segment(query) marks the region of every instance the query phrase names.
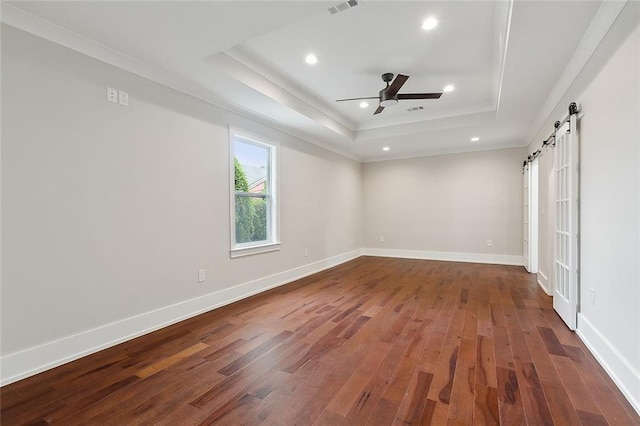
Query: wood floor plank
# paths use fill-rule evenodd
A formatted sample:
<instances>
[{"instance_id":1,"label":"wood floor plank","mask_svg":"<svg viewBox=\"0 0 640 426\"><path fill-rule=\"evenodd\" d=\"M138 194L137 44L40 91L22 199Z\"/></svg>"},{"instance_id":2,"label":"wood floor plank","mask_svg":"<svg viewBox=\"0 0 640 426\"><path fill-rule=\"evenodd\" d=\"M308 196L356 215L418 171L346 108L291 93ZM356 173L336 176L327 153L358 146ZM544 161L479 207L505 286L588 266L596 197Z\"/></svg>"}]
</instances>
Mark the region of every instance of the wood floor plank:
<instances>
[{"instance_id":1,"label":"wood floor plank","mask_svg":"<svg viewBox=\"0 0 640 426\"><path fill-rule=\"evenodd\" d=\"M529 362L522 362L516 361L516 370L520 386L520 390L523 397L523 405L528 423L540 425L552 425L554 424L549 407L536 371L535 365Z\"/></svg>"},{"instance_id":2,"label":"wood floor plank","mask_svg":"<svg viewBox=\"0 0 640 426\"><path fill-rule=\"evenodd\" d=\"M553 382L541 381L542 387L547 398L548 405L555 424L560 425L576 425L581 423L575 408L571 402L563 385Z\"/></svg>"},{"instance_id":3,"label":"wood floor plank","mask_svg":"<svg viewBox=\"0 0 640 426\"><path fill-rule=\"evenodd\" d=\"M633 419L625 409L625 405L621 403L618 399L611 399L612 388L608 385L607 380L603 380L602 376L593 372L596 368L595 361L592 356L579 347L571 346L564 346L564 350L570 358L585 386L598 404L599 408L609 422L613 424L632 424Z\"/></svg>"},{"instance_id":4,"label":"wood floor plank","mask_svg":"<svg viewBox=\"0 0 640 426\"><path fill-rule=\"evenodd\" d=\"M456 367L456 371L452 386L448 418L457 420L461 422L472 423L475 398L475 387L476 341L464 338L461 343Z\"/></svg>"},{"instance_id":5,"label":"wood floor plank","mask_svg":"<svg viewBox=\"0 0 640 426\"><path fill-rule=\"evenodd\" d=\"M414 359L403 357L400 362L392 378L389 382L382 396L374 410L372 416L373 419L381 418L386 418L389 420L384 424L391 424L397 413L402 400L410 384L411 379L415 371L416 362Z\"/></svg>"},{"instance_id":6,"label":"wood floor plank","mask_svg":"<svg viewBox=\"0 0 640 426\"><path fill-rule=\"evenodd\" d=\"M590 390L586 386L579 374L570 358L564 356L552 355L551 358L554 365L573 405L577 411L581 411L585 413L590 413L598 416L602 415L598 402L593 398Z\"/></svg>"},{"instance_id":7,"label":"wood floor plank","mask_svg":"<svg viewBox=\"0 0 640 426\"><path fill-rule=\"evenodd\" d=\"M477 334L476 351L476 360L475 371L476 375L475 380L476 385L485 386L496 389L497 387L495 355L492 336L485 336L481 334Z\"/></svg>"},{"instance_id":8,"label":"wood floor plank","mask_svg":"<svg viewBox=\"0 0 640 426\"><path fill-rule=\"evenodd\" d=\"M595 414L590 412L586 412L578 410L577 412L581 422L583 425L596 426L608 426L609 424L603 416L599 414Z\"/></svg>"},{"instance_id":9,"label":"wood floor plank","mask_svg":"<svg viewBox=\"0 0 640 426\"><path fill-rule=\"evenodd\" d=\"M0 389L0 416L3 425L44 424L150 424L157 425L244 424L287 425L291 424L460 425L574 425L585 424L640 425L640 418L575 333L569 330L552 308L551 299L540 290L534 278L521 267L387 258L363 257L145 335Z\"/></svg>"},{"instance_id":10,"label":"wood floor plank","mask_svg":"<svg viewBox=\"0 0 640 426\"><path fill-rule=\"evenodd\" d=\"M351 423L366 422L374 410L395 373L411 340L405 333L397 337L391 346L391 348L378 368L371 376L370 380L361 392L358 398L345 417L345 423Z\"/></svg>"},{"instance_id":11,"label":"wood floor plank","mask_svg":"<svg viewBox=\"0 0 640 426\"><path fill-rule=\"evenodd\" d=\"M433 375L420 370L416 370L410 386L407 391L394 420L394 424L417 424L420 420L424 412L427 401L427 397L433 377Z\"/></svg>"},{"instance_id":12,"label":"wood floor plank","mask_svg":"<svg viewBox=\"0 0 640 426\"><path fill-rule=\"evenodd\" d=\"M272 349L290 337L294 333L288 330L285 330L243 355L239 357L231 363L221 368L218 372L226 376L230 376L246 366Z\"/></svg>"},{"instance_id":13,"label":"wood floor plank","mask_svg":"<svg viewBox=\"0 0 640 426\"><path fill-rule=\"evenodd\" d=\"M205 387L209 387L222 380L223 376L215 372L215 364L204 363L192 368L188 367L175 371L165 370L141 380L136 381L109 394L98 403L77 408L76 412L71 412L65 417L61 418L59 422L63 424L69 423L80 424L110 422L113 417L130 418L135 418L135 408L162 392L174 383L178 383L193 377L206 377Z\"/></svg>"},{"instance_id":14,"label":"wood floor plank","mask_svg":"<svg viewBox=\"0 0 640 426\"><path fill-rule=\"evenodd\" d=\"M91 393L83 398L72 403L65 404L64 408L57 410L43 418L49 423L53 423L68 417L73 416L78 412L83 409L99 403L103 399L117 391L117 390L125 387L141 379L137 376L129 376L129 377L99 390L99 391Z\"/></svg>"},{"instance_id":15,"label":"wood floor plank","mask_svg":"<svg viewBox=\"0 0 640 426\"><path fill-rule=\"evenodd\" d=\"M338 425L342 423L344 417L340 415L325 409L315 422L314 421L313 426L333 426Z\"/></svg>"},{"instance_id":16,"label":"wood floor plank","mask_svg":"<svg viewBox=\"0 0 640 426\"><path fill-rule=\"evenodd\" d=\"M210 387L212 383L207 373L213 373L213 365L202 364L199 370L198 376L186 376L182 380L170 382L160 388L159 392L150 397L145 399L137 398L132 399L138 403L136 404L127 403L119 405L117 410L114 410L106 415L102 414L93 417L93 421L89 420L89 423L107 422L111 424L126 424L133 415L141 422L148 424L155 424L187 404L194 398ZM75 419L73 414L68 418Z\"/></svg>"},{"instance_id":17,"label":"wood floor plank","mask_svg":"<svg viewBox=\"0 0 640 426\"><path fill-rule=\"evenodd\" d=\"M473 424L480 425L500 425L499 414L499 410L497 393L497 389L483 385L476 385L475 390L475 398L473 412Z\"/></svg>"},{"instance_id":18,"label":"wood floor plank","mask_svg":"<svg viewBox=\"0 0 640 426\"><path fill-rule=\"evenodd\" d=\"M520 387L515 370L501 367L497 367L497 372L499 416L501 424L509 425L524 424L525 422L523 403L522 400L523 396L521 392Z\"/></svg>"},{"instance_id":19,"label":"wood floor plank","mask_svg":"<svg viewBox=\"0 0 640 426\"><path fill-rule=\"evenodd\" d=\"M451 392L455 376L462 330L465 314L463 310L455 309L451 317L442 349L439 354L437 364L433 370L425 370L435 375L432 384L429 394L429 398L440 402L449 405L451 397Z\"/></svg>"},{"instance_id":20,"label":"wood floor plank","mask_svg":"<svg viewBox=\"0 0 640 426\"><path fill-rule=\"evenodd\" d=\"M538 327L538 331L540 335L549 354L563 356L567 356L561 343L560 343L552 329L547 327Z\"/></svg>"},{"instance_id":21,"label":"wood floor plank","mask_svg":"<svg viewBox=\"0 0 640 426\"><path fill-rule=\"evenodd\" d=\"M137 376L143 379L148 377L174 364L179 361L207 348L209 348L207 344L200 342L167 358L164 360L155 363L144 368L136 373L136 377Z\"/></svg>"},{"instance_id":22,"label":"wood floor plank","mask_svg":"<svg viewBox=\"0 0 640 426\"><path fill-rule=\"evenodd\" d=\"M511 349L511 345L508 333L506 327L494 327L493 332L494 350L496 367L507 369L515 369L515 365Z\"/></svg>"},{"instance_id":23,"label":"wood floor plank","mask_svg":"<svg viewBox=\"0 0 640 426\"><path fill-rule=\"evenodd\" d=\"M423 420L420 424L425 424L437 426L444 425L448 423L448 414L449 408L448 404L441 403L428 400L427 407L423 415Z\"/></svg>"},{"instance_id":24,"label":"wood floor plank","mask_svg":"<svg viewBox=\"0 0 640 426\"><path fill-rule=\"evenodd\" d=\"M327 407L328 410L343 417L348 414L351 407L355 405L364 388L371 379L371 373L356 372L351 376L339 391L332 399Z\"/></svg>"},{"instance_id":25,"label":"wood floor plank","mask_svg":"<svg viewBox=\"0 0 640 426\"><path fill-rule=\"evenodd\" d=\"M280 345L277 352L257 359L256 361L219 382L190 402L191 405L201 409L205 407L210 410L223 404L225 399L232 399L239 398L250 389L254 387L256 383L260 383L273 372L278 369L287 358L305 350L307 345L301 342L289 341Z\"/></svg>"}]
</instances>

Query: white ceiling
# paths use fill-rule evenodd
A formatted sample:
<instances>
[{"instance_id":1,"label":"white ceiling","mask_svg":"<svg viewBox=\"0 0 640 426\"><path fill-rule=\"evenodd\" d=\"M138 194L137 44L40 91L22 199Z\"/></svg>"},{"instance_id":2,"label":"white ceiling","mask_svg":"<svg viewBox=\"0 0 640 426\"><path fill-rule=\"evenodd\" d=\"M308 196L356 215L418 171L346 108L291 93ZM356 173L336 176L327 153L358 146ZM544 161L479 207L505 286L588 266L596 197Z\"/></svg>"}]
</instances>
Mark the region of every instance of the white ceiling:
<instances>
[{"instance_id":1,"label":"white ceiling","mask_svg":"<svg viewBox=\"0 0 640 426\"><path fill-rule=\"evenodd\" d=\"M198 97L364 161L526 145L550 113L554 92L565 91L613 21L609 3L591 0L551 1L529 0L467 1L386 1L364 0L357 6L332 16L326 9L341 1L180 1L104 2L82 1L3 2L1 20ZM383 72L402 73L411 76L399 93L440 92L447 83L457 87L437 100L403 101L374 116L377 100L371 100L368 109L361 109L357 102L334 103L337 98L375 96L384 85L380 77ZM435 15L440 24L430 32L420 29L423 18ZM313 67L303 62L306 54L314 52L320 59ZM425 110L409 113L407 109L421 104ZM472 136L481 137L478 143L469 142Z\"/></svg>"}]
</instances>

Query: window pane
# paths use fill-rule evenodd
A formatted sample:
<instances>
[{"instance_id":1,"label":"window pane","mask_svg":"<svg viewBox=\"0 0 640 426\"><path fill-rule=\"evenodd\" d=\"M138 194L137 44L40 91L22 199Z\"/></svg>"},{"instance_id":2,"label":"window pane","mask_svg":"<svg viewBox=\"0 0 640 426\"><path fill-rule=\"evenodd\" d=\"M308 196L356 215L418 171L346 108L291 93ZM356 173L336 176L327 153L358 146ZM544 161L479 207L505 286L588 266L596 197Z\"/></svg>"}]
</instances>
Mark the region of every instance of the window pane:
<instances>
[{"instance_id":1,"label":"window pane","mask_svg":"<svg viewBox=\"0 0 640 426\"><path fill-rule=\"evenodd\" d=\"M269 149L240 139L236 139L234 152L235 154L235 187L236 191L259 193L266 193L268 186Z\"/></svg>"},{"instance_id":2,"label":"window pane","mask_svg":"<svg viewBox=\"0 0 640 426\"><path fill-rule=\"evenodd\" d=\"M236 240L236 244L265 241L267 240L267 228L268 210L267 205L269 201L265 198L258 198L239 195L235 196L235 218Z\"/></svg>"},{"instance_id":3,"label":"window pane","mask_svg":"<svg viewBox=\"0 0 640 426\"><path fill-rule=\"evenodd\" d=\"M232 200L234 204L231 219L234 232L232 238L231 257L235 257L275 250L279 249L279 242L277 224L277 204L275 186L277 176L276 165L277 145L272 145L250 137L246 137L232 131L231 146L234 176L231 183Z\"/></svg>"}]
</instances>

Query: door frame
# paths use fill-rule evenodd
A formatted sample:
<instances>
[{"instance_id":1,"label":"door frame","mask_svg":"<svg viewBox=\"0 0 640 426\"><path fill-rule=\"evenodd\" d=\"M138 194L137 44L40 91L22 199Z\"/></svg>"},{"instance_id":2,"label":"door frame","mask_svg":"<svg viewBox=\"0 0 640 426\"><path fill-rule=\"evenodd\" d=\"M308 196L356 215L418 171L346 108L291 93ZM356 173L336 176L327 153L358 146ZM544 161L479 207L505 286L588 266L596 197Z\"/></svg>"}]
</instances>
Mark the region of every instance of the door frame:
<instances>
[{"instance_id":1,"label":"door frame","mask_svg":"<svg viewBox=\"0 0 640 426\"><path fill-rule=\"evenodd\" d=\"M524 241L523 241L525 253L525 269L530 273L538 273L539 267L538 259L539 257L538 249L539 245L539 187L539 165L537 157L533 161L529 162L525 168L523 181L524 213Z\"/></svg>"}]
</instances>

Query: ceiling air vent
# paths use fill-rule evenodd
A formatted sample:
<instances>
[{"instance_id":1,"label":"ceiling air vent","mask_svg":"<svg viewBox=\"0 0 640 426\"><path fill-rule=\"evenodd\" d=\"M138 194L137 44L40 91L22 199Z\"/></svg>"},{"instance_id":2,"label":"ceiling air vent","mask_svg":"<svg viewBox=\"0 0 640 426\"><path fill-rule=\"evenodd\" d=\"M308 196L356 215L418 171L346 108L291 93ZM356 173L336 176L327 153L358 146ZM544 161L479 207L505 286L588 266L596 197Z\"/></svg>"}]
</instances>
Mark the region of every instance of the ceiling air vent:
<instances>
[{"instance_id":1,"label":"ceiling air vent","mask_svg":"<svg viewBox=\"0 0 640 426\"><path fill-rule=\"evenodd\" d=\"M344 11L356 6L359 4L359 0L349 0L347 1L339 4L335 6L328 9L329 13L333 15Z\"/></svg>"},{"instance_id":2,"label":"ceiling air vent","mask_svg":"<svg viewBox=\"0 0 640 426\"><path fill-rule=\"evenodd\" d=\"M422 106L418 106L410 108L407 109L408 112L414 112L422 110L424 110L424 106L420 105Z\"/></svg>"}]
</instances>

